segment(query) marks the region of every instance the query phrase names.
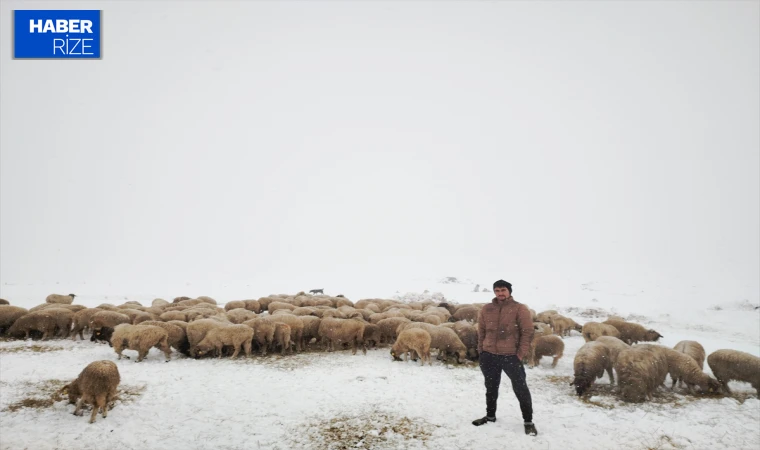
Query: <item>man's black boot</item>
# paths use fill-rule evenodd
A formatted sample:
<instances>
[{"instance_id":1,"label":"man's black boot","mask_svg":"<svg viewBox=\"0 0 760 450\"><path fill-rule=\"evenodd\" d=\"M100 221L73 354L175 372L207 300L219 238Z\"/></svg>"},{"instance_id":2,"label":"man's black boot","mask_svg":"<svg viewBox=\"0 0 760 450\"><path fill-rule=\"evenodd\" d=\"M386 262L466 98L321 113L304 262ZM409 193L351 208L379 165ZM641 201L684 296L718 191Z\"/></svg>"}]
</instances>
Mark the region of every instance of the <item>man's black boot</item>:
<instances>
[{"instance_id":1,"label":"man's black boot","mask_svg":"<svg viewBox=\"0 0 760 450\"><path fill-rule=\"evenodd\" d=\"M525 433L526 435L535 436L537 435L537 431L533 423L531 421L530 423L526 422L524 425L525 429Z\"/></svg>"},{"instance_id":2,"label":"man's black boot","mask_svg":"<svg viewBox=\"0 0 760 450\"><path fill-rule=\"evenodd\" d=\"M475 420L471 423L476 426L480 426L488 422L495 422L496 418L495 417L491 417L485 416L485 417L478 419Z\"/></svg>"}]
</instances>

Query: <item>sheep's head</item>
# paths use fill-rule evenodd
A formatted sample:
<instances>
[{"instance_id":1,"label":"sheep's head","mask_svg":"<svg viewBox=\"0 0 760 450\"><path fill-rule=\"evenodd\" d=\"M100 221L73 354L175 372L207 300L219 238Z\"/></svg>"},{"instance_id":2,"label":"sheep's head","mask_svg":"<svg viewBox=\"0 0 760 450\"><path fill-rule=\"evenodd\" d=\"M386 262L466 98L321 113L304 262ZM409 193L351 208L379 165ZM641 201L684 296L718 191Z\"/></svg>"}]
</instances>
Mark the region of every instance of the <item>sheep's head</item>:
<instances>
[{"instance_id":1,"label":"sheep's head","mask_svg":"<svg viewBox=\"0 0 760 450\"><path fill-rule=\"evenodd\" d=\"M576 376L574 380L570 384L571 386L575 386L576 390L577 396L582 396L591 386L593 379L585 378L580 378Z\"/></svg>"},{"instance_id":2,"label":"sheep's head","mask_svg":"<svg viewBox=\"0 0 760 450\"><path fill-rule=\"evenodd\" d=\"M699 385L699 392L702 394L717 394L721 392L722 387L721 383L712 377L708 377L707 382Z\"/></svg>"},{"instance_id":3,"label":"sheep's head","mask_svg":"<svg viewBox=\"0 0 760 450\"><path fill-rule=\"evenodd\" d=\"M399 354L393 349L391 349L390 353L394 361L400 361L402 360Z\"/></svg>"},{"instance_id":4,"label":"sheep's head","mask_svg":"<svg viewBox=\"0 0 760 450\"><path fill-rule=\"evenodd\" d=\"M67 395L68 397L69 404L75 404L82 395L81 389L79 387L78 379L66 385L61 388L58 393L62 395Z\"/></svg>"},{"instance_id":5,"label":"sheep's head","mask_svg":"<svg viewBox=\"0 0 760 450\"><path fill-rule=\"evenodd\" d=\"M655 342L659 340L657 339L663 338L663 336L659 334L659 333L652 329L651 329L646 332L644 339L646 341Z\"/></svg>"},{"instance_id":6,"label":"sheep's head","mask_svg":"<svg viewBox=\"0 0 760 450\"><path fill-rule=\"evenodd\" d=\"M70 294L68 294L72 299L76 297L76 295L72 293Z\"/></svg>"},{"instance_id":7,"label":"sheep's head","mask_svg":"<svg viewBox=\"0 0 760 450\"><path fill-rule=\"evenodd\" d=\"M467 349L468 359L475 361L478 357L479 355L477 349L473 348Z\"/></svg>"},{"instance_id":8,"label":"sheep's head","mask_svg":"<svg viewBox=\"0 0 760 450\"><path fill-rule=\"evenodd\" d=\"M457 351L457 362L460 364L464 363L466 361L467 355L467 351L466 349L462 349L462 350Z\"/></svg>"}]
</instances>

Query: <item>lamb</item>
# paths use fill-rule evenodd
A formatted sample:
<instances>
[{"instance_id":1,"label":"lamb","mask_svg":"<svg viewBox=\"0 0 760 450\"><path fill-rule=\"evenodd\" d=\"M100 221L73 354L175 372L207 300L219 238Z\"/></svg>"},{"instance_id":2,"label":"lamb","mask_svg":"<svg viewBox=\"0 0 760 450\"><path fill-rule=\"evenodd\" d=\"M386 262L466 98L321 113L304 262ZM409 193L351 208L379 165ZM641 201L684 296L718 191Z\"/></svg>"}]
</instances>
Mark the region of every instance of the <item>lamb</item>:
<instances>
[{"instance_id":1,"label":"lamb","mask_svg":"<svg viewBox=\"0 0 760 450\"><path fill-rule=\"evenodd\" d=\"M62 389L63 394L68 394L70 403L76 402L76 407L73 414L79 416L83 415L82 408L85 403L93 405L93 407L89 423L94 423L99 409L104 420L107 416L108 404L117 397L117 388L121 380L118 368L114 362L107 360L99 360L88 364L80 373L77 378Z\"/></svg>"},{"instance_id":2,"label":"lamb","mask_svg":"<svg viewBox=\"0 0 760 450\"><path fill-rule=\"evenodd\" d=\"M593 384L596 378L602 378L605 371L608 373L610 384L614 384L613 369L609 348L597 341L591 341L586 343L578 350L574 359L574 378L570 385L575 386L576 392L579 397L585 394Z\"/></svg>"},{"instance_id":3,"label":"lamb","mask_svg":"<svg viewBox=\"0 0 760 450\"><path fill-rule=\"evenodd\" d=\"M197 352L196 354L197 345L204 339L206 335L211 329L225 326L225 324L219 321L212 319L199 319L187 325L186 330L189 348L190 357L197 358Z\"/></svg>"},{"instance_id":4,"label":"lamb","mask_svg":"<svg viewBox=\"0 0 760 450\"><path fill-rule=\"evenodd\" d=\"M663 384L668 372L667 358L664 353L653 349L641 346L635 346L620 352L614 368L618 375L619 394L625 402L642 402L647 399L651 400L658 387Z\"/></svg>"},{"instance_id":5,"label":"lamb","mask_svg":"<svg viewBox=\"0 0 760 450\"><path fill-rule=\"evenodd\" d=\"M404 362L407 358L408 352L413 351L420 357L420 362L423 366L426 359L429 365L432 365L430 350L432 338L426 330L417 328L411 328L401 332L392 347L390 352L393 360L401 360L401 355L404 354Z\"/></svg>"},{"instance_id":6,"label":"lamb","mask_svg":"<svg viewBox=\"0 0 760 450\"><path fill-rule=\"evenodd\" d=\"M668 372L672 380L671 391L675 386L677 381L685 383L690 394L694 394L694 386L698 386L699 393L706 393L719 392L721 388L721 384L716 380L704 373L693 358L681 352L665 347L661 347L667 358Z\"/></svg>"},{"instance_id":7,"label":"lamb","mask_svg":"<svg viewBox=\"0 0 760 450\"><path fill-rule=\"evenodd\" d=\"M242 324L251 327L254 331L253 343L257 344L261 351L263 356L266 356L267 349L273 345L275 330L275 323L261 318L257 318L245 322ZM288 335L288 340L290 339Z\"/></svg>"},{"instance_id":8,"label":"lamb","mask_svg":"<svg viewBox=\"0 0 760 450\"><path fill-rule=\"evenodd\" d=\"M726 349L720 349L710 354L707 358L708 365L726 393L730 395L731 392L728 386L729 381L733 380L747 382L756 390L756 394L760 397L760 358L752 354L736 350Z\"/></svg>"},{"instance_id":9,"label":"lamb","mask_svg":"<svg viewBox=\"0 0 760 450\"><path fill-rule=\"evenodd\" d=\"M222 349L225 345L233 346L234 350L231 358L236 359L241 349L245 352L246 357L250 357L251 351L252 340L254 336L254 331L251 327L239 324L211 329L197 346L197 354L201 356L213 349L221 359Z\"/></svg>"},{"instance_id":10,"label":"lamb","mask_svg":"<svg viewBox=\"0 0 760 450\"><path fill-rule=\"evenodd\" d=\"M655 342L663 336L654 330L650 329L648 330L640 324L616 320L608 320L602 323L604 324L614 326L620 333L620 339L630 345L641 341L650 342Z\"/></svg>"},{"instance_id":11,"label":"lamb","mask_svg":"<svg viewBox=\"0 0 760 450\"><path fill-rule=\"evenodd\" d=\"M596 339L601 336L608 336L619 337L620 333L617 328L611 325L595 322L588 322L582 326L582 334L586 342L597 340Z\"/></svg>"},{"instance_id":12,"label":"lamb","mask_svg":"<svg viewBox=\"0 0 760 450\"><path fill-rule=\"evenodd\" d=\"M115 327L111 339L111 343L120 360L124 349L134 350L138 352L138 357L136 362L141 362L147 355L150 349L154 346L164 352L167 363L171 358L171 350L168 343L168 332L161 327L148 325L142 325L120 324Z\"/></svg>"},{"instance_id":13,"label":"lamb","mask_svg":"<svg viewBox=\"0 0 760 450\"><path fill-rule=\"evenodd\" d=\"M57 294L51 294L46 297L46 303L68 304L72 304L74 299L77 296L74 294L63 295Z\"/></svg>"},{"instance_id":14,"label":"lamb","mask_svg":"<svg viewBox=\"0 0 760 450\"><path fill-rule=\"evenodd\" d=\"M704 366L705 356L706 355L704 347L696 341L690 340L684 340L677 343L674 347L675 350L680 352L686 354L694 359L700 369L700 370L704 370ZM679 387L682 386L679 382Z\"/></svg>"},{"instance_id":15,"label":"lamb","mask_svg":"<svg viewBox=\"0 0 760 450\"><path fill-rule=\"evenodd\" d=\"M18 319L30 312L26 309L21 307L8 305L0 305L0 335L5 334L14 323Z\"/></svg>"},{"instance_id":16,"label":"lamb","mask_svg":"<svg viewBox=\"0 0 760 450\"><path fill-rule=\"evenodd\" d=\"M357 351L357 346L361 346L364 355L366 355L366 344L363 339L365 324L363 321L356 319L347 319L325 318L320 322L319 333L323 344L326 343L326 351L334 351L334 344L350 343L352 347L352 354L355 355Z\"/></svg>"},{"instance_id":17,"label":"lamb","mask_svg":"<svg viewBox=\"0 0 760 450\"><path fill-rule=\"evenodd\" d=\"M538 366L540 359L544 356L553 356L552 368L556 367L559 359L563 356L564 346L562 339L554 335L550 335L548 336L540 336L532 340L528 357L529 367L534 367Z\"/></svg>"}]
</instances>

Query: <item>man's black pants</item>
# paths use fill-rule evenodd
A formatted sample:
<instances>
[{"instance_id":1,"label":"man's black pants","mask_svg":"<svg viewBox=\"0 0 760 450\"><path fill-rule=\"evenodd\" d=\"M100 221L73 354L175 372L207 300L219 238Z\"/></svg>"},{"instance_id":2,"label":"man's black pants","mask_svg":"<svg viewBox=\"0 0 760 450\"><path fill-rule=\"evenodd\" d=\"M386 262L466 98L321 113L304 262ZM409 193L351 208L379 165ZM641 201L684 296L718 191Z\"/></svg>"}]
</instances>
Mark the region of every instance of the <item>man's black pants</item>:
<instances>
[{"instance_id":1,"label":"man's black pants","mask_svg":"<svg viewBox=\"0 0 760 450\"><path fill-rule=\"evenodd\" d=\"M481 352L479 356L479 361L480 367L485 379L487 412L487 416L491 417L495 417L499 389L501 378L501 372L504 371L511 380L513 390L520 404L524 422L532 422L532 401L526 380L526 375L524 367L516 355L497 355L486 352Z\"/></svg>"}]
</instances>

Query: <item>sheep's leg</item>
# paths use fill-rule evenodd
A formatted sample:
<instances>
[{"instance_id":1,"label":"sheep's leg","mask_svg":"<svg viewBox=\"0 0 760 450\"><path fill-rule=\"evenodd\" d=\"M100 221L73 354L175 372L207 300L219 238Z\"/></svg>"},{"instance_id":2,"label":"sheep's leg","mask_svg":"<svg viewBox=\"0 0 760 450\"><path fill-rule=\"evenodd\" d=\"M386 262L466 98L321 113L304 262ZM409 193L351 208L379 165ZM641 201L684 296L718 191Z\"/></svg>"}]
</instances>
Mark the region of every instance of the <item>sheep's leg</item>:
<instances>
[{"instance_id":1,"label":"sheep's leg","mask_svg":"<svg viewBox=\"0 0 760 450\"><path fill-rule=\"evenodd\" d=\"M83 406L83 399L81 396L77 401L75 410L73 414L77 416L82 416L83 414L82 408Z\"/></svg>"},{"instance_id":2,"label":"sheep's leg","mask_svg":"<svg viewBox=\"0 0 760 450\"><path fill-rule=\"evenodd\" d=\"M136 361L137 362L141 362L147 355L149 351L150 350L144 350L140 349L142 350L138 350L138 357Z\"/></svg>"},{"instance_id":3,"label":"sheep's leg","mask_svg":"<svg viewBox=\"0 0 760 450\"><path fill-rule=\"evenodd\" d=\"M246 340L243 344L243 349L245 353L246 357L251 357L252 345L250 340Z\"/></svg>"},{"instance_id":4,"label":"sheep's leg","mask_svg":"<svg viewBox=\"0 0 760 450\"><path fill-rule=\"evenodd\" d=\"M610 382L610 385L614 385L615 382L613 372L613 368L611 367L607 367L606 370L608 374Z\"/></svg>"},{"instance_id":5,"label":"sheep's leg","mask_svg":"<svg viewBox=\"0 0 760 450\"><path fill-rule=\"evenodd\" d=\"M242 346L239 344L235 345L234 346L234 351L231 357L231 359L236 359L238 355L240 352Z\"/></svg>"},{"instance_id":6,"label":"sheep's leg","mask_svg":"<svg viewBox=\"0 0 760 450\"><path fill-rule=\"evenodd\" d=\"M417 352L420 356L420 362L421 366L424 366L425 360L425 352L418 349Z\"/></svg>"},{"instance_id":7,"label":"sheep's leg","mask_svg":"<svg viewBox=\"0 0 760 450\"><path fill-rule=\"evenodd\" d=\"M678 382L678 377L672 378L674 377L671 377L672 381L671 388L670 386L671 391L673 391L675 387L677 380Z\"/></svg>"},{"instance_id":8,"label":"sheep's leg","mask_svg":"<svg viewBox=\"0 0 760 450\"><path fill-rule=\"evenodd\" d=\"M555 368L558 362L558 361L561 357L561 355L558 355L554 357L553 360L551 367L554 368Z\"/></svg>"}]
</instances>

